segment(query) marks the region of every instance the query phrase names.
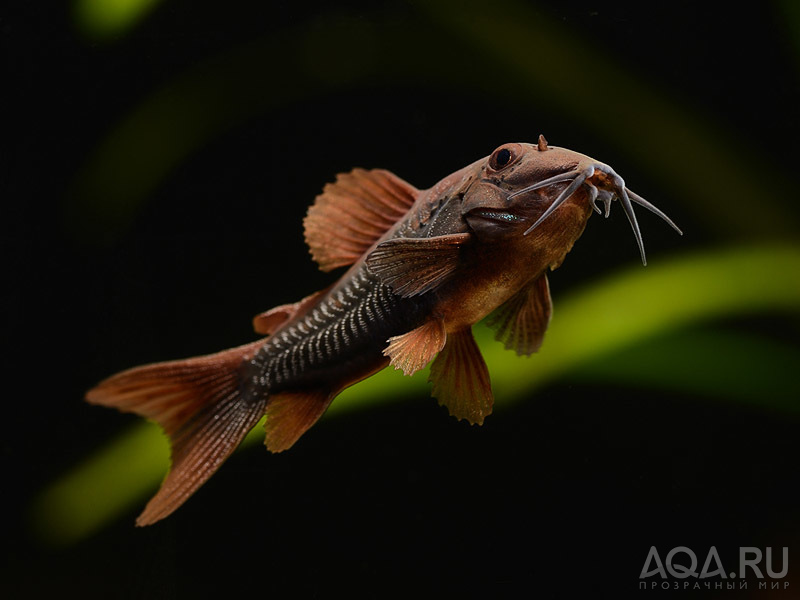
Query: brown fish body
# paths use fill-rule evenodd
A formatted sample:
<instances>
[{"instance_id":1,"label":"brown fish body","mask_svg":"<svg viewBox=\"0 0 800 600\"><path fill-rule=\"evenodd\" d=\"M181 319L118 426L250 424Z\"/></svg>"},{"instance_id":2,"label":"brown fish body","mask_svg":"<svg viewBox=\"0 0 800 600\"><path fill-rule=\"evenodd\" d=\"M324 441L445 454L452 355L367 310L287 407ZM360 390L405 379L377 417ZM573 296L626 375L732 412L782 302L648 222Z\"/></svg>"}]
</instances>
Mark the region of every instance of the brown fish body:
<instances>
[{"instance_id":1,"label":"brown fish body","mask_svg":"<svg viewBox=\"0 0 800 600\"><path fill-rule=\"evenodd\" d=\"M494 235L483 239L473 237L459 248L459 272L439 288L429 293L405 297L396 295L365 264L373 248L392 239L428 239L455 234L469 234L470 228L461 211L465 200L482 206L503 190L494 183L481 178L487 167L485 158L445 178L429 189L419 192L409 212L373 244L330 290L320 295L304 314L287 321L267 339L251 361L250 377L253 387L251 394L267 394L312 384L322 384L341 389L385 367L389 360L383 353L387 339L413 330L432 318L442 319L446 333L452 333L472 326L517 293L550 266L563 259L563 254L552 246L536 243L527 253L513 246L526 239L521 234L495 239ZM571 208L578 207L577 222L582 224L573 231L560 233L577 239L591 211L584 199L579 197Z\"/></svg>"},{"instance_id":2,"label":"brown fish body","mask_svg":"<svg viewBox=\"0 0 800 600\"><path fill-rule=\"evenodd\" d=\"M429 297L403 298L396 296L369 271L362 261L353 267L330 289L312 303L305 314L291 319L270 335L254 353L244 368L243 385L249 397L255 398L298 388L323 387L337 392L385 367L389 359L382 354L387 339L415 328L425 321L433 307L433 299Z\"/></svg>"},{"instance_id":3,"label":"brown fish body","mask_svg":"<svg viewBox=\"0 0 800 600\"><path fill-rule=\"evenodd\" d=\"M275 452L287 449L317 421L340 391L391 364L409 375L431 363L432 394L455 416L479 424L491 412L493 401L488 371L471 334L471 326L493 312L489 321L506 347L527 356L540 347L552 311L546 272L559 266L581 233L598 199L609 209L612 199L619 198L631 222L644 259L641 238L631 206L631 199L674 224L656 208L631 192L610 168L580 153L549 147L541 136L538 144L505 144L486 157L448 176L428 190L420 191L387 171L355 169L327 186L311 208L305 221L305 235L314 259L324 271L350 265L335 284L294 304L277 307L254 318L254 329L267 338L212 355L133 368L107 379L87 394L88 401L139 414L160 423L172 442L172 468L136 523L148 525L170 514L209 478L265 413L266 447Z\"/></svg>"}]
</instances>

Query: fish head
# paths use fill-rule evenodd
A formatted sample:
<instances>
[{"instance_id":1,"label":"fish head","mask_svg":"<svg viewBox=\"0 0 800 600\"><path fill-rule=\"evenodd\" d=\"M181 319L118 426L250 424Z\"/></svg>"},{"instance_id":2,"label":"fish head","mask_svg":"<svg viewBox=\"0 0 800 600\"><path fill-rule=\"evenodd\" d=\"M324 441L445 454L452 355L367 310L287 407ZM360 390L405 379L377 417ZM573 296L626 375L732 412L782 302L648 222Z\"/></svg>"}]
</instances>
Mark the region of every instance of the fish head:
<instances>
[{"instance_id":1,"label":"fish head","mask_svg":"<svg viewBox=\"0 0 800 600\"><path fill-rule=\"evenodd\" d=\"M463 217L480 242L509 244L511 249L541 252L542 248L549 248L562 259L582 233L593 210L602 214L598 202L603 203L607 218L614 199L619 200L632 226L642 259L646 265L643 242L632 204L636 203L655 213L681 233L675 224L660 210L627 188L623 179L609 166L581 153L549 145L541 135L537 143L510 143L502 145L480 163L480 174L465 192L461 207Z\"/></svg>"}]
</instances>

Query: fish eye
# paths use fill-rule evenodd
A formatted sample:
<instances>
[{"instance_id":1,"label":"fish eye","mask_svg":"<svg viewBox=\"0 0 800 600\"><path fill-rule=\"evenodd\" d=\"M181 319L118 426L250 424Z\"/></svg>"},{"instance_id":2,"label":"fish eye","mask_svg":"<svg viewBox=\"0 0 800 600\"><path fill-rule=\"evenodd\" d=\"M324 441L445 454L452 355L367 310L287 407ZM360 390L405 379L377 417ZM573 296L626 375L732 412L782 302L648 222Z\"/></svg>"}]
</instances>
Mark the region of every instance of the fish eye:
<instances>
[{"instance_id":1,"label":"fish eye","mask_svg":"<svg viewBox=\"0 0 800 600\"><path fill-rule=\"evenodd\" d=\"M499 151L495 156L495 162L498 166L502 168L509 162L511 158L511 151L505 148Z\"/></svg>"},{"instance_id":2,"label":"fish eye","mask_svg":"<svg viewBox=\"0 0 800 600\"><path fill-rule=\"evenodd\" d=\"M516 161L520 153L517 148L517 144L508 144L496 149L489 159L489 167L493 170L498 171L503 169Z\"/></svg>"}]
</instances>

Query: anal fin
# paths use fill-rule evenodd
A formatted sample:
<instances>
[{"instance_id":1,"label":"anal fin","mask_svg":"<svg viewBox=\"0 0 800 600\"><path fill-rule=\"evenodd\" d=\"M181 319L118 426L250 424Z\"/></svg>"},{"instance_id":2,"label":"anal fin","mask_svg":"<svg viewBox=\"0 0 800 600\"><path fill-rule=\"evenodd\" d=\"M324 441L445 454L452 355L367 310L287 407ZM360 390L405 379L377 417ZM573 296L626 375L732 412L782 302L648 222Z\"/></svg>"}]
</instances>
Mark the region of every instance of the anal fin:
<instances>
[{"instance_id":1,"label":"anal fin","mask_svg":"<svg viewBox=\"0 0 800 600\"><path fill-rule=\"evenodd\" d=\"M388 340L389 344L382 354L390 358L390 364L403 371L404 375L408 376L425 367L430 361L445 345L446 335L444 322L440 319L431 319L421 326L403 335L393 337Z\"/></svg>"},{"instance_id":2,"label":"anal fin","mask_svg":"<svg viewBox=\"0 0 800 600\"><path fill-rule=\"evenodd\" d=\"M270 397L266 409L266 421L264 426L266 433L265 443L268 450L274 453L281 452L288 449L322 416L332 400L334 395L326 390L313 389L309 390L285 391Z\"/></svg>"},{"instance_id":3,"label":"anal fin","mask_svg":"<svg viewBox=\"0 0 800 600\"><path fill-rule=\"evenodd\" d=\"M482 424L485 417L491 413L493 405L493 397L488 370L478 347L475 342L470 327L448 335L447 342L432 365L429 380L432 384L432 395L439 400L440 404L446 406L451 415L459 419L465 419L472 424Z\"/></svg>"}]
</instances>

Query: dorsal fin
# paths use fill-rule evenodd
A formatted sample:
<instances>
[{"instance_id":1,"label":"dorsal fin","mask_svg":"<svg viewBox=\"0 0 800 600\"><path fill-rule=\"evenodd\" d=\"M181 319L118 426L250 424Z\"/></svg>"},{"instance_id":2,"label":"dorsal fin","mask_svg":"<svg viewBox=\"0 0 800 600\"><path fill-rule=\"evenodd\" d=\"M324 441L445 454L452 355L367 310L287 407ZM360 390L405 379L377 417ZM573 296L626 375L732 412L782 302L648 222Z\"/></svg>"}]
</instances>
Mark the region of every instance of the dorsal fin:
<instances>
[{"instance_id":1,"label":"dorsal fin","mask_svg":"<svg viewBox=\"0 0 800 600\"><path fill-rule=\"evenodd\" d=\"M304 221L305 239L312 255L321 270L326 271L353 263L402 217L414 203L419 193L417 189L388 171L379 169L371 170L356 168L350 172L339 174L335 182L327 184L310 208Z\"/></svg>"}]
</instances>

